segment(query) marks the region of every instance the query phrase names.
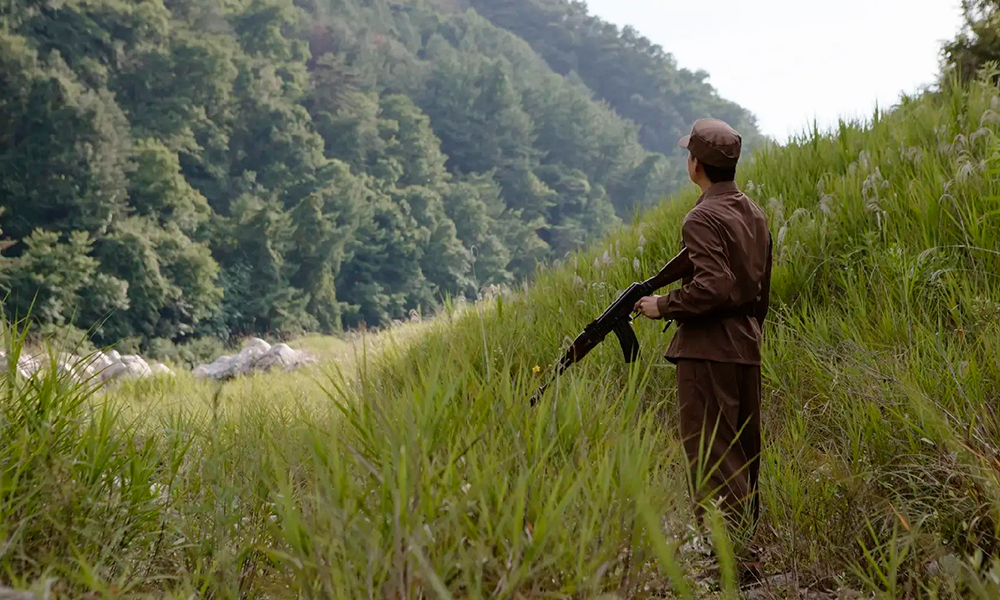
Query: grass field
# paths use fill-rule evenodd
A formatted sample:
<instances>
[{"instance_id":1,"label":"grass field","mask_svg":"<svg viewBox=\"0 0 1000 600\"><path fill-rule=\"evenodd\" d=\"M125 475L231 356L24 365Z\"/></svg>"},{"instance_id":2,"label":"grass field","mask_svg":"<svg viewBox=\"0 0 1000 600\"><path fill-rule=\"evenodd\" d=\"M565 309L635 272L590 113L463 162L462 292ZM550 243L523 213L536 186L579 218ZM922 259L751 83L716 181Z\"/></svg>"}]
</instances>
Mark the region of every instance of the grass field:
<instances>
[{"instance_id":1,"label":"grass field","mask_svg":"<svg viewBox=\"0 0 1000 600\"><path fill-rule=\"evenodd\" d=\"M678 248L680 220L695 198L693 191L644 214L639 224L541 274L531 288L497 296L370 344L315 338L299 341L329 359L302 372L251 377L221 385L179 378L125 385L94 394L53 379L5 380L0 415L0 577L13 587L52 590L52 597L289 598L736 598L728 572L711 588L691 579L699 566L685 549L690 514L675 429L673 371L659 355L669 340L654 322L636 322L644 357L627 368L613 337L567 373L535 408L526 400L563 347L629 283L652 275ZM768 549L766 572L786 574L763 597L996 598L1000 593L1000 326L1000 90L983 84L905 103L867 126L851 124L768 151L739 175L742 187L766 209L775 235L774 309L766 329L762 522L757 541Z\"/></svg>"}]
</instances>

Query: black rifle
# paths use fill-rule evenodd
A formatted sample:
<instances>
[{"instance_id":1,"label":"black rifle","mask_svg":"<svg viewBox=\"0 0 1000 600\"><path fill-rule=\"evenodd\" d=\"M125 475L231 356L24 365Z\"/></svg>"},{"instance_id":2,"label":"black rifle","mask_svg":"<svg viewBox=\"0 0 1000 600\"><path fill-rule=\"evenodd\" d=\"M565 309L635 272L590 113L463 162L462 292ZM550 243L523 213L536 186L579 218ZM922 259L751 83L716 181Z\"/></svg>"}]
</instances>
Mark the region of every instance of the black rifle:
<instances>
[{"instance_id":1,"label":"black rifle","mask_svg":"<svg viewBox=\"0 0 1000 600\"><path fill-rule=\"evenodd\" d=\"M584 358L590 351L604 340L608 334L613 332L619 341L626 363L633 363L639 357L639 343L631 326L635 305L642 298L650 295L659 289L681 279L693 269L685 248L654 276L642 282L633 283L596 319L587 325L570 346L559 361L553 378L563 373L568 367ZM531 398L531 406L535 405L538 400L551 383L552 378L541 385Z\"/></svg>"}]
</instances>

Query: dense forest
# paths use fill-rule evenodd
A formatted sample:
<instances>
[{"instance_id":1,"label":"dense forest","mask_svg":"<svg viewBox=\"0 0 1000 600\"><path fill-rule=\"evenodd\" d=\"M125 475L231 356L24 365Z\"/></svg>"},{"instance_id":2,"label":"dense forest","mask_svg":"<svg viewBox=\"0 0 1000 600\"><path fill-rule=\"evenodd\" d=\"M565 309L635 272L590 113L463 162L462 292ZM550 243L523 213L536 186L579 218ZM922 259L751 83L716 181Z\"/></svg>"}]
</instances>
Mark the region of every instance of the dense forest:
<instances>
[{"instance_id":1,"label":"dense forest","mask_svg":"<svg viewBox=\"0 0 1000 600\"><path fill-rule=\"evenodd\" d=\"M751 151L764 140L757 130L754 117L745 109L734 103L706 93L705 79L710 75L703 71L694 72L679 68L671 56L630 27L619 30L616 26L590 14L585 3L577 0L470 0L471 5L494 24L512 32L529 42L553 70L562 75L579 77L598 98L608 103L619 114L640 126L639 140L647 150L672 156L678 138L687 133L693 121L707 114L723 119L743 134L745 144Z\"/></svg>"},{"instance_id":2,"label":"dense forest","mask_svg":"<svg viewBox=\"0 0 1000 600\"><path fill-rule=\"evenodd\" d=\"M583 3L554 0L395 0L0 0L0 277L7 319L30 316L42 328L87 330L96 343L165 341L258 334L290 335L386 324L415 310L425 313L448 297L474 298L484 286L511 284L530 278L539 263L562 257L687 182L676 139L699 116L719 116L734 122L752 146L761 139L750 113L720 98L699 73L684 72L662 50L639 36L589 16Z\"/></svg>"}]
</instances>

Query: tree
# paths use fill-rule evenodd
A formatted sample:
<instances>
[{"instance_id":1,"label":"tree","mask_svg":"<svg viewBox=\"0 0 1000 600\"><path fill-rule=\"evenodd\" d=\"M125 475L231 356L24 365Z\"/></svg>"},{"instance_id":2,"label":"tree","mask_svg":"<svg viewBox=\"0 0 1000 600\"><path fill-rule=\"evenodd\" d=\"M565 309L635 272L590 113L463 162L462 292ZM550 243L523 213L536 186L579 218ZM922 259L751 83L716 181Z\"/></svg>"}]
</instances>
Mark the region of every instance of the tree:
<instances>
[{"instance_id":1,"label":"tree","mask_svg":"<svg viewBox=\"0 0 1000 600\"><path fill-rule=\"evenodd\" d=\"M407 311L429 305L433 301L427 281L420 267L423 254L420 244L419 227L405 207L395 204L390 197L383 194L372 194L363 207L358 230L348 247L350 259L337 276L336 285L343 300L349 304L344 321L349 326L357 326L363 322L370 326L385 325L394 319L405 317Z\"/></svg>"},{"instance_id":2,"label":"tree","mask_svg":"<svg viewBox=\"0 0 1000 600\"><path fill-rule=\"evenodd\" d=\"M442 152L440 139L434 134L429 117L425 114L406 96L398 95L390 95L380 99L381 119L392 123L391 138L387 140L384 152L397 160L402 169L402 174L396 182L400 187L413 186L422 186L432 189L441 190L451 177L446 168L447 156Z\"/></svg>"},{"instance_id":3,"label":"tree","mask_svg":"<svg viewBox=\"0 0 1000 600\"><path fill-rule=\"evenodd\" d=\"M412 299L416 302L427 306L447 294L454 296L473 291L473 283L468 277L470 269L470 257L458 238L455 224L446 214L441 196L432 189L420 186L410 186L393 194L393 202L403 214L411 216L415 229L410 233L418 242L421 250L419 263L421 275L429 283L427 292L422 291Z\"/></svg>"},{"instance_id":4,"label":"tree","mask_svg":"<svg viewBox=\"0 0 1000 600\"><path fill-rule=\"evenodd\" d=\"M234 41L216 33L195 32L180 28L171 30L169 39L160 44L150 45L130 56L130 60L112 76L111 86L116 92L116 99L127 115L135 137L157 139L173 150L190 154L192 161L197 161L210 139L232 124L234 86L238 72L233 60L240 50Z\"/></svg>"},{"instance_id":5,"label":"tree","mask_svg":"<svg viewBox=\"0 0 1000 600\"><path fill-rule=\"evenodd\" d=\"M24 239L24 250L19 257L4 260L0 275L3 291L8 300L4 310L8 318L31 318L34 322L61 326L79 324L89 328L114 311L122 311L130 308L126 294L128 283L124 280L98 272L99 262L92 256L93 240L87 232L73 231L62 241L58 232L38 229Z\"/></svg>"},{"instance_id":6,"label":"tree","mask_svg":"<svg viewBox=\"0 0 1000 600\"><path fill-rule=\"evenodd\" d=\"M135 169L130 178L129 191L129 203L137 214L151 218L164 226L173 225L186 235L194 234L210 219L211 210L204 196L192 187L183 176L177 153L170 150L160 142L150 139L144 139L137 142L135 156Z\"/></svg>"},{"instance_id":7,"label":"tree","mask_svg":"<svg viewBox=\"0 0 1000 600\"><path fill-rule=\"evenodd\" d=\"M289 268L285 260L291 247L294 230L289 214L283 210L282 202L258 189L257 193L244 193L232 203L230 217L217 219L212 252L222 269L223 301L215 316L216 326L234 335L245 335L257 332L294 333L303 319L305 299L288 284Z\"/></svg>"},{"instance_id":8,"label":"tree","mask_svg":"<svg viewBox=\"0 0 1000 600\"><path fill-rule=\"evenodd\" d=\"M946 65L956 72L961 81L968 81L977 76L981 68L989 62L1000 63L1000 0L962 0L964 24L963 29L951 42L944 45L943 53Z\"/></svg>"},{"instance_id":9,"label":"tree","mask_svg":"<svg viewBox=\"0 0 1000 600\"><path fill-rule=\"evenodd\" d=\"M105 231L115 217L123 214L126 204L126 181L131 143L126 120L108 92L89 88L81 83L57 54L44 63L25 39L19 36L0 33L0 192L0 200L6 208L2 224L4 231L16 239L24 238L37 229L56 231L85 231L97 234Z\"/></svg>"},{"instance_id":10,"label":"tree","mask_svg":"<svg viewBox=\"0 0 1000 600\"><path fill-rule=\"evenodd\" d=\"M621 116L639 125L639 140L648 151L660 153L676 161L683 159L675 152L677 139L686 133L694 119L707 116L725 119L743 134L747 151L751 151L764 140L751 113L734 103L722 99L706 81L707 73L679 69L671 56L630 27L619 28L590 14L584 2L564 0L471 0L471 5L494 24L519 36L529 43L557 74L578 76L594 93L595 97L605 101ZM685 182L674 181L673 189Z\"/></svg>"},{"instance_id":11,"label":"tree","mask_svg":"<svg viewBox=\"0 0 1000 600\"><path fill-rule=\"evenodd\" d=\"M87 86L96 87L104 86L110 74L119 69L133 55L149 45L161 43L170 28L170 14L161 0L66 0L61 2L35 2L31 17L24 22L21 33L31 36L41 56L58 54Z\"/></svg>"},{"instance_id":12,"label":"tree","mask_svg":"<svg viewBox=\"0 0 1000 600\"><path fill-rule=\"evenodd\" d=\"M359 218L358 209L369 192L362 180L351 174L347 165L339 161L331 161L328 187L304 198L291 214L291 224L294 229L294 242L289 251L288 260L293 270L289 280L290 284L303 291L307 298L306 311L314 317L320 331L331 333L339 329L346 304L337 298L335 279L346 257L347 246L355 235Z\"/></svg>"},{"instance_id":13,"label":"tree","mask_svg":"<svg viewBox=\"0 0 1000 600\"><path fill-rule=\"evenodd\" d=\"M602 186L592 186L583 172L576 170L567 170L561 167L548 166L540 169L540 176L548 187L554 190L561 202L552 208L548 216L549 227L542 233L542 237L551 248L554 256L563 257L568 253L582 248L589 240L602 236L619 221L609 200Z\"/></svg>"},{"instance_id":14,"label":"tree","mask_svg":"<svg viewBox=\"0 0 1000 600\"><path fill-rule=\"evenodd\" d=\"M102 271L118 279L129 282L127 311L113 315L108 321L105 343L129 337L180 339L193 333L201 320L207 317L220 299L220 291L216 285L218 266L206 247L193 243L175 225L159 226L148 218L135 216L121 221L108 235L101 238L96 245L95 254L100 261Z\"/></svg>"},{"instance_id":15,"label":"tree","mask_svg":"<svg viewBox=\"0 0 1000 600\"><path fill-rule=\"evenodd\" d=\"M520 220L507 210L501 197L499 188L489 176L471 175L451 185L443 199L446 214L455 225L455 233L470 256L470 277L473 286L500 285L513 283L513 275L508 269L512 259L509 241L517 235L513 233L520 224ZM544 244L539 240L535 250L543 250Z\"/></svg>"}]
</instances>

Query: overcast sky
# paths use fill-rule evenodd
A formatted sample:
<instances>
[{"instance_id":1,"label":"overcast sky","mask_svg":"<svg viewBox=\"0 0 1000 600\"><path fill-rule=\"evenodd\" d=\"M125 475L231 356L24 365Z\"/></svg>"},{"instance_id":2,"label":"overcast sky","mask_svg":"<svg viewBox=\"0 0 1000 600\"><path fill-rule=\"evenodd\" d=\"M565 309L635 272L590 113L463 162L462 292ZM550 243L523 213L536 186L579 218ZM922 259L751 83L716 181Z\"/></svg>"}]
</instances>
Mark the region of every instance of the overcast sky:
<instances>
[{"instance_id":1,"label":"overcast sky","mask_svg":"<svg viewBox=\"0 0 1000 600\"><path fill-rule=\"evenodd\" d=\"M938 70L941 43L952 38L961 28L960 0L586 0L591 12L620 26L630 25L674 56L681 68L703 69L710 74L709 82L724 96L753 111L763 132L781 141L807 128L814 117L822 129L835 125L839 116L869 118L876 103L885 108L895 103L901 92L913 92L932 82Z\"/></svg>"}]
</instances>

